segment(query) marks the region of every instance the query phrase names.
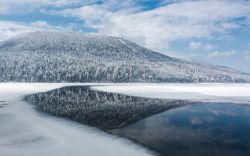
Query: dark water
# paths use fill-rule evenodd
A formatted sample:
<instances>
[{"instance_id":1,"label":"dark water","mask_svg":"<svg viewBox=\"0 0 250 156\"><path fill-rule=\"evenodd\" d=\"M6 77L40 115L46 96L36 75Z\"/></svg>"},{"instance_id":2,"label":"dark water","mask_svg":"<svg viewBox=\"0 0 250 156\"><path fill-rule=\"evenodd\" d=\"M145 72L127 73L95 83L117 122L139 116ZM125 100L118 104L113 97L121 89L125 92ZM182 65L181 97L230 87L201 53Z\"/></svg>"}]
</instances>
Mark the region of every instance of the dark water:
<instances>
[{"instance_id":1,"label":"dark water","mask_svg":"<svg viewBox=\"0 0 250 156\"><path fill-rule=\"evenodd\" d=\"M93 91L87 87L73 86L54 90L49 92L30 95L24 99L36 105L37 109L44 112L57 116L66 118L96 127L107 132L127 138L135 142L151 149L162 155L171 156L250 156L250 106L241 104L219 103L194 103L186 101L176 100L168 100L147 98L133 97L119 94Z\"/></svg>"},{"instance_id":2,"label":"dark water","mask_svg":"<svg viewBox=\"0 0 250 156\"><path fill-rule=\"evenodd\" d=\"M210 103L208 104L192 105L174 109L155 115L123 128L111 131L113 133L131 139L137 142L157 151L163 155L176 156L250 156L250 106L216 103Z\"/></svg>"}]
</instances>

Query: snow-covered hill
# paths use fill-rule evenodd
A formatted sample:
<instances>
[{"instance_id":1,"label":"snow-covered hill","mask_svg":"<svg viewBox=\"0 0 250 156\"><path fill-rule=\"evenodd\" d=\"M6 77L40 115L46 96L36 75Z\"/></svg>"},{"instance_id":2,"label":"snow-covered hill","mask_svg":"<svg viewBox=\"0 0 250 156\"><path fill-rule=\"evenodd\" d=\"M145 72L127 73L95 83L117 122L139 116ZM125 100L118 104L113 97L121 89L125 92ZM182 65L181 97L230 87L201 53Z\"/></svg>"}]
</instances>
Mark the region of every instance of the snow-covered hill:
<instances>
[{"instance_id":1,"label":"snow-covered hill","mask_svg":"<svg viewBox=\"0 0 250 156\"><path fill-rule=\"evenodd\" d=\"M250 82L250 75L245 73L228 68L204 64L185 61L169 57L164 55L142 47L127 40L121 38L77 33L51 32L39 31L41 32L32 32L23 34L2 42L0 42L0 81L37 82Z\"/></svg>"}]
</instances>

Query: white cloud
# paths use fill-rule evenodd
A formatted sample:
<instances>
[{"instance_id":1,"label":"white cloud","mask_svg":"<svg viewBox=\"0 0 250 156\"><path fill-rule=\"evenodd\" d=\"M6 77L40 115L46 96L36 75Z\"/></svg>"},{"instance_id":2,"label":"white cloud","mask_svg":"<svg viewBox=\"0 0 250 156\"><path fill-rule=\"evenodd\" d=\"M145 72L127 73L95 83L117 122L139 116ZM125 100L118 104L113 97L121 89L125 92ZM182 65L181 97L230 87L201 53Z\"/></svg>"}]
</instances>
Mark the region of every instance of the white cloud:
<instances>
[{"instance_id":1,"label":"white cloud","mask_svg":"<svg viewBox=\"0 0 250 156\"><path fill-rule=\"evenodd\" d=\"M97 33L109 35L125 37L149 48L157 50L164 50L168 47L169 42L182 39L204 38L209 38L213 37L214 33L224 34L229 30L238 28L240 25L232 19L246 17L250 16L250 3L242 0L237 1L229 0L223 0L219 1L211 0L205 0L203 1L182 1L164 6L148 11L141 11L137 8L125 9L123 7L120 9L110 9L110 4L105 3L100 5L97 4L93 5L84 6L80 8L72 9L66 9L62 11L58 11L57 14L60 15L75 17L83 20L87 26L96 29ZM208 46L207 48L213 48Z\"/></svg>"},{"instance_id":2,"label":"white cloud","mask_svg":"<svg viewBox=\"0 0 250 156\"><path fill-rule=\"evenodd\" d=\"M196 42L192 41L191 43L190 41L189 47L190 49L195 50L203 50L208 51L213 49L216 47L213 45L208 43L204 44L200 42Z\"/></svg>"},{"instance_id":3,"label":"white cloud","mask_svg":"<svg viewBox=\"0 0 250 156\"><path fill-rule=\"evenodd\" d=\"M1 7L0 5L0 14L2 14L8 12L9 8L6 6L2 5ZM0 4L1 4L1 3L0 2Z\"/></svg>"},{"instance_id":4,"label":"white cloud","mask_svg":"<svg viewBox=\"0 0 250 156\"><path fill-rule=\"evenodd\" d=\"M72 25L64 26L66 27L61 26L57 26L49 25L47 22L43 21L39 21L33 22L29 24L27 24L19 22L1 21L0 22L0 32L1 36L0 40L4 40L14 36L18 34L24 33L27 32L35 31L46 30L54 30L61 31L59 30L67 31L71 31L72 27Z\"/></svg>"},{"instance_id":5,"label":"white cloud","mask_svg":"<svg viewBox=\"0 0 250 156\"><path fill-rule=\"evenodd\" d=\"M250 51L246 51L243 53L243 57L245 58L245 60L250 62Z\"/></svg>"},{"instance_id":6,"label":"white cloud","mask_svg":"<svg viewBox=\"0 0 250 156\"><path fill-rule=\"evenodd\" d=\"M47 28L51 26L45 21L36 21L29 24L33 27L43 28Z\"/></svg>"},{"instance_id":7,"label":"white cloud","mask_svg":"<svg viewBox=\"0 0 250 156\"><path fill-rule=\"evenodd\" d=\"M20 23L16 22L0 21L0 32L1 36L0 40L3 40L8 39L8 38L13 36L24 32L28 32L36 30L36 29L29 26L26 26Z\"/></svg>"},{"instance_id":8,"label":"white cloud","mask_svg":"<svg viewBox=\"0 0 250 156\"><path fill-rule=\"evenodd\" d=\"M203 44L203 49L206 50L211 50L215 48L217 46L215 46L211 44L205 44L204 46Z\"/></svg>"},{"instance_id":9,"label":"white cloud","mask_svg":"<svg viewBox=\"0 0 250 156\"><path fill-rule=\"evenodd\" d=\"M58 8L71 6L78 5L83 5L90 4L97 1L98 0L0 0L0 14L15 14L26 13L34 11L36 12L43 8L43 7L47 7Z\"/></svg>"},{"instance_id":10,"label":"white cloud","mask_svg":"<svg viewBox=\"0 0 250 156\"><path fill-rule=\"evenodd\" d=\"M203 45L201 42L190 42L190 43L189 47L194 50L201 49L202 49Z\"/></svg>"},{"instance_id":11,"label":"white cloud","mask_svg":"<svg viewBox=\"0 0 250 156\"><path fill-rule=\"evenodd\" d=\"M235 54L236 54L236 51L232 50L231 51L227 51L223 52L217 51L211 52L207 55L210 57L230 57Z\"/></svg>"}]
</instances>

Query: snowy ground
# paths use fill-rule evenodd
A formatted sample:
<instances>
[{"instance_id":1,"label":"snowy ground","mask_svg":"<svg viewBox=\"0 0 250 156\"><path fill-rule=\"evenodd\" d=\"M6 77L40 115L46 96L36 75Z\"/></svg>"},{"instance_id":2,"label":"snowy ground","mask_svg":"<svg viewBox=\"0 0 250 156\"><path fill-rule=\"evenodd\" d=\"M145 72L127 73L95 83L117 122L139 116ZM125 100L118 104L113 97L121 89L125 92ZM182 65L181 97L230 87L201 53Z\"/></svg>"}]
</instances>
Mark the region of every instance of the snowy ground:
<instances>
[{"instance_id":1,"label":"snowy ground","mask_svg":"<svg viewBox=\"0 0 250 156\"><path fill-rule=\"evenodd\" d=\"M214 101L250 103L250 84L94 84L48 83L44 84L28 83L0 83L0 105L4 106L0 108L0 156L45 156L56 155L65 156L72 155L76 156L81 155L97 156L102 155L106 155L110 156L115 155L126 155L144 156L153 154L145 149L120 138L117 138L86 126L54 117L48 116L44 114L36 112L31 105L21 100L23 96L28 94L46 91L65 86L78 85L92 85L92 89L104 91L120 93L128 95L137 96L170 99L183 99L203 101Z\"/></svg>"},{"instance_id":2,"label":"snowy ground","mask_svg":"<svg viewBox=\"0 0 250 156\"><path fill-rule=\"evenodd\" d=\"M84 155L93 156L107 155L111 156L124 155L124 156L131 155L140 156L153 155L149 151L139 146L120 138L117 138L86 126L54 117L48 116L37 112L32 108L33 107L20 99L27 94L45 91L72 84L13 84L9 83L7 84L0 84L0 104L4 104L4 107L0 108L0 156L53 156L57 155L64 156L71 156L69 155L80 156Z\"/></svg>"},{"instance_id":3,"label":"snowy ground","mask_svg":"<svg viewBox=\"0 0 250 156\"><path fill-rule=\"evenodd\" d=\"M96 86L91 87L92 89L100 91L119 93L133 96L146 97L154 98L169 99L175 99L188 100L208 102L223 102L246 103L250 103L250 84L210 84L206 83L202 84L194 84L190 83L186 84L171 84L166 83L162 84L118 84L114 85Z\"/></svg>"}]
</instances>

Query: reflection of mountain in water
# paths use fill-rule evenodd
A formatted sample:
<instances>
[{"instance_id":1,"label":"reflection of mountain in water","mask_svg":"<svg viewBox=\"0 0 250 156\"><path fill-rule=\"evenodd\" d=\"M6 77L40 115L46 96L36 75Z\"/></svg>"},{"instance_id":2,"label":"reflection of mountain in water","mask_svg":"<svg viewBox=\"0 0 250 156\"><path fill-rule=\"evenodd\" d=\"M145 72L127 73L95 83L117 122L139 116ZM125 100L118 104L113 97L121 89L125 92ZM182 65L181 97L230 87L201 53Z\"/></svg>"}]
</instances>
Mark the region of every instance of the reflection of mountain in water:
<instances>
[{"instance_id":1,"label":"reflection of mountain in water","mask_svg":"<svg viewBox=\"0 0 250 156\"><path fill-rule=\"evenodd\" d=\"M97 127L104 130L115 129L127 126L139 120L170 109L184 105L188 103L187 101L175 100L168 100L147 98L135 97L128 96L114 93L110 93L90 90L89 87L79 86L72 86L70 87L66 87L59 89L54 90L44 93L40 93L27 96L25 99L33 104L35 104L39 110L58 116L67 118L86 124Z\"/></svg>"}]
</instances>

